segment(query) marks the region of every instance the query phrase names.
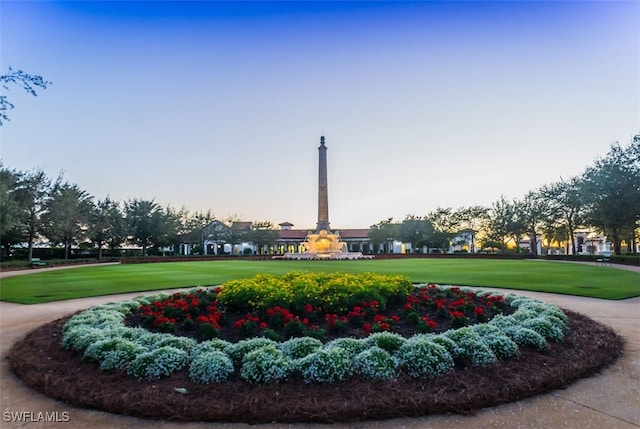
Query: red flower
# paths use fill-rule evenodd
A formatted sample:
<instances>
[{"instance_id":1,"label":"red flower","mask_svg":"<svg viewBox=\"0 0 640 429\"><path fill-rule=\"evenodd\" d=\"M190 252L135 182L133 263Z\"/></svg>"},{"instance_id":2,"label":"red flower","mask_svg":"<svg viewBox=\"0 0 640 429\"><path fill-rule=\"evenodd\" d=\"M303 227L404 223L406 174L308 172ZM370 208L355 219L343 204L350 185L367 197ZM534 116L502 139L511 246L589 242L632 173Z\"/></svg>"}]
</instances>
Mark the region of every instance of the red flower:
<instances>
[{"instance_id":1,"label":"red flower","mask_svg":"<svg viewBox=\"0 0 640 429\"><path fill-rule=\"evenodd\" d=\"M261 327L259 328L263 330L267 328L267 323L265 322L261 322L259 326Z\"/></svg>"},{"instance_id":2,"label":"red flower","mask_svg":"<svg viewBox=\"0 0 640 429\"><path fill-rule=\"evenodd\" d=\"M313 306L309 303L304 306L304 312L307 313L312 313L313 311Z\"/></svg>"},{"instance_id":3,"label":"red flower","mask_svg":"<svg viewBox=\"0 0 640 429\"><path fill-rule=\"evenodd\" d=\"M478 315L482 315L484 311L482 307L476 307L474 310L475 314Z\"/></svg>"},{"instance_id":4,"label":"red flower","mask_svg":"<svg viewBox=\"0 0 640 429\"><path fill-rule=\"evenodd\" d=\"M371 330L371 324L369 323L364 323L362 326L363 332L364 330L365 335L369 335Z\"/></svg>"}]
</instances>

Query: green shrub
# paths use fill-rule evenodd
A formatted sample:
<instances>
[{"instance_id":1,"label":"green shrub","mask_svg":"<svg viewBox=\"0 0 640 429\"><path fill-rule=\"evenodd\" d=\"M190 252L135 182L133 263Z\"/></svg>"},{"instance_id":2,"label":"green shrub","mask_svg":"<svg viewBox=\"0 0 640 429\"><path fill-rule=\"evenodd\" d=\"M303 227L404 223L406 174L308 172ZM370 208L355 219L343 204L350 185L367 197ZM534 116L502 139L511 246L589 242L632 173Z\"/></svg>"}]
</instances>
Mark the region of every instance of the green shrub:
<instances>
[{"instance_id":1,"label":"green shrub","mask_svg":"<svg viewBox=\"0 0 640 429\"><path fill-rule=\"evenodd\" d=\"M483 342L481 337L470 327L467 327L456 330L446 331L442 336L454 340L455 346L453 352L454 359L460 362L470 361L472 366L484 366L495 362L498 359L488 345Z\"/></svg>"},{"instance_id":2,"label":"green shrub","mask_svg":"<svg viewBox=\"0 0 640 429\"><path fill-rule=\"evenodd\" d=\"M293 361L274 345L268 345L254 350L244 356L240 373L241 378L251 383L260 384L275 382L287 379L293 368Z\"/></svg>"},{"instance_id":3,"label":"green shrub","mask_svg":"<svg viewBox=\"0 0 640 429\"><path fill-rule=\"evenodd\" d=\"M325 348L333 347L337 347L343 349L348 355L351 358L358 354L366 348L366 344L365 340L361 340L353 338L337 338L325 344Z\"/></svg>"},{"instance_id":4,"label":"green shrub","mask_svg":"<svg viewBox=\"0 0 640 429\"><path fill-rule=\"evenodd\" d=\"M193 382L202 384L215 383L219 383L228 379L228 377L234 373L234 366L232 361L228 355L219 349L211 349L213 350L203 351L196 356L192 361L189 367L189 377Z\"/></svg>"},{"instance_id":5,"label":"green shrub","mask_svg":"<svg viewBox=\"0 0 640 429\"><path fill-rule=\"evenodd\" d=\"M531 329L523 328L519 326L515 326L504 330L504 333L510 338L517 344L521 346L528 346L536 349L541 350L547 347L547 343L544 337Z\"/></svg>"},{"instance_id":6,"label":"green shrub","mask_svg":"<svg viewBox=\"0 0 640 429\"><path fill-rule=\"evenodd\" d=\"M215 351L220 351L226 354L228 354L232 348L233 348L234 344L224 340L218 339L213 339L208 341L204 341L196 345L196 347L191 351L191 356L194 361L199 355Z\"/></svg>"},{"instance_id":7,"label":"green shrub","mask_svg":"<svg viewBox=\"0 0 640 429\"><path fill-rule=\"evenodd\" d=\"M394 377L397 372L397 363L387 351L377 346L373 346L363 351L357 355L354 360L354 368L356 373L367 379L389 379Z\"/></svg>"},{"instance_id":8,"label":"green shrub","mask_svg":"<svg viewBox=\"0 0 640 429\"><path fill-rule=\"evenodd\" d=\"M141 380L153 380L170 374L183 368L188 362L188 355L185 351L169 346L165 346L139 355L128 365L127 373Z\"/></svg>"},{"instance_id":9,"label":"green shrub","mask_svg":"<svg viewBox=\"0 0 640 429\"><path fill-rule=\"evenodd\" d=\"M98 329L88 325L86 326L75 326L74 328L68 329L63 333L62 342L63 348L75 350L79 352L84 352L87 347L94 343L111 338L111 330Z\"/></svg>"},{"instance_id":10,"label":"green shrub","mask_svg":"<svg viewBox=\"0 0 640 429\"><path fill-rule=\"evenodd\" d=\"M348 353L342 348L338 347L325 347L314 352L301 359L296 361L296 367L306 383L333 383L345 380L353 374L353 367L352 360Z\"/></svg>"},{"instance_id":11,"label":"green shrub","mask_svg":"<svg viewBox=\"0 0 640 429\"><path fill-rule=\"evenodd\" d=\"M398 367L412 377L417 378L433 378L450 372L454 366L453 360L446 348L424 337L415 337L408 340L398 349L394 356L398 362Z\"/></svg>"},{"instance_id":12,"label":"green shrub","mask_svg":"<svg viewBox=\"0 0 640 429\"><path fill-rule=\"evenodd\" d=\"M234 362L241 363L244 356L252 351L262 347L272 345L277 347L277 342L261 337L258 337L249 339L242 340L232 345L232 346L228 351L228 353L234 361Z\"/></svg>"},{"instance_id":13,"label":"green shrub","mask_svg":"<svg viewBox=\"0 0 640 429\"><path fill-rule=\"evenodd\" d=\"M376 346L388 352L392 353L399 349L407 340L407 339L396 333L388 332L378 332L371 335L365 339L365 346L370 347Z\"/></svg>"},{"instance_id":14,"label":"green shrub","mask_svg":"<svg viewBox=\"0 0 640 429\"><path fill-rule=\"evenodd\" d=\"M497 358L501 359L505 359L517 356L519 354L519 350L518 345L507 336L503 334L499 334L495 335L487 336L482 338L483 342L493 351Z\"/></svg>"},{"instance_id":15,"label":"green shrub","mask_svg":"<svg viewBox=\"0 0 640 429\"><path fill-rule=\"evenodd\" d=\"M555 324L555 326L549 319L542 317L536 317L522 321L521 326L532 330L536 332L544 337L549 340L559 342L564 338L564 333L562 329ZM559 321L556 317L555 319Z\"/></svg>"},{"instance_id":16,"label":"green shrub","mask_svg":"<svg viewBox=\"0 0 640 429\"><path fill-rule=\"evenodd\" d=\"M294 338L279 344L278 347L288 356L293 359L300 359L314 352L323 347L323 343L317 339L309 337L302 337L298 338Z\"/></svg>"}]
</instances>

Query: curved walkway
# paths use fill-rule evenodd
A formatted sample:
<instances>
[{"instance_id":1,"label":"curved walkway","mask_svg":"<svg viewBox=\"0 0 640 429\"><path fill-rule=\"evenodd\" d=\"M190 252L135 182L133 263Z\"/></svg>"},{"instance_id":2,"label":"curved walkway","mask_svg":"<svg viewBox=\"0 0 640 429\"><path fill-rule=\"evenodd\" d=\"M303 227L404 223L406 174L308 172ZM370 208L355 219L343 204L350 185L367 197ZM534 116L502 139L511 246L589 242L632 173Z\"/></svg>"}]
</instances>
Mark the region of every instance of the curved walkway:
<instances>
[{"instance_id":1,"label":"curved walkway","mask_svg":"<svg viewBox=\"0 0 640 429\"><path fill-rule=\"evenodd\" d=\"M474 416L441 415L333 425L315 424L268 424L250 426L262 429L272 429L286 427L292 429L361 428L405 428L409 429L428 428L434 429L455 427L459 429L498 428L548 428L613 429L640 428L640 297L619 301L613 301L534 292L514 291L519 294L538 298L584 314L613 328L626 339L625 354L615 364L597 376L580 380L566 389L491 408L481 410ZM8 369L7 359L0 361L0 383L2 418L0 428L133 428L188 429L211 428L237 429L251 427L244 424L181 423L147 420L74 407L47 397L26 387ZM102 303L122 300L140 295L134 293L114 296L87 298L26 306L12 303L0 302L0 351L4 357L14 342L36 327L60 317ZM36 421L47 417L53 418L54 422ZM22 416L22 422L15 420Z\"/></svg>"}]
</instances>

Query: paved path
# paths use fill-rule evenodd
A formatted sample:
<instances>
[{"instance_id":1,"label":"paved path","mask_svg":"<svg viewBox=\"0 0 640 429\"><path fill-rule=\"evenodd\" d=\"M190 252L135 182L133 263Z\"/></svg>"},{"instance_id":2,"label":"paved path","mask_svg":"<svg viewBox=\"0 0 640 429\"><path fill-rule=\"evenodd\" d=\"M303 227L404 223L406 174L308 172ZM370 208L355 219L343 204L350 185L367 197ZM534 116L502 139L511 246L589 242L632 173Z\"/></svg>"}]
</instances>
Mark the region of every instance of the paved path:
<instances>
[{"instance_id":1,"label":"paved path","mask_svg":"<svg viewBox=\"0 0 640 429\"><path fill-rule=\"evenodd\" d=\"M454 427L458 429L501 428L536 428L623 429L640 428L640 298L615 301L532 292L514 291L519 294L535 297L587 315L613 328L626 339L625 353L617 363L597 376L580 380L566 389L479 411L475 416L446 415L396 419L345 424L323 425L318 424L264 425L181 423L147 420L73 407L42 395L23 385L8 369L8 362L4 359L0 362L1 428L131 428L190 429L211 428L236 429L245 428L271 429L278 428L303 429L352 428L361 429L404 428L408 429L429 428L437 429ZM4 358L12 344L31 330L45 323L73 312L101 303L123 300L140 294L135 293L115 296L87 298L26 306L12 303L0 302L0 352ZM50 423L20 423L11 421L11 412L31 412L34 420L41 413L58 416L60 420L68 418L68 422Z\"/></svg>"}]
</instances>

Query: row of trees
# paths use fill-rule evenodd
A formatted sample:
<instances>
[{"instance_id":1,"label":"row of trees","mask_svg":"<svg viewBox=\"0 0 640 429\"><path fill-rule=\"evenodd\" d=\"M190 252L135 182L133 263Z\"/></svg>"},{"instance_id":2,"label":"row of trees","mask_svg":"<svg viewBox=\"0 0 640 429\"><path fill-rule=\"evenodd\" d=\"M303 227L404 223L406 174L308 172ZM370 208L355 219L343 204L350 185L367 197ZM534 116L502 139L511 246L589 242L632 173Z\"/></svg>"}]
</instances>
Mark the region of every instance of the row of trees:
<instances>
[{"instance_id":1,"label":"row of trees","mask_svg":"<svg viewBox=\"0 0 640 429\"><path fill-rule=\"evenodd\" d=\"M411 244L413 249L424 247L430 248L447 249L459 232L466 229L475 233L484 248L494 247L503 251L510 245L517 247L523 238L528 238L532 244L530 249L535 255L537 251L535 244L542 239L550 247L552 243L565 244L567 253L576 254L574 235L579 228L595 229L605 234L612 243L616 254L621 254L623 240L631 251L638 236L640 224L640 134L626 148L614 143L606 156L597 160L579 176L563 179L531 191L521 198L508 200L503 196L489 207L475 206L457 209L440 208L423 216L408 215L402 222L394 222L392 218L384 220L373 226L370 236L374 244L395 240Z\"/></svg>"},{"instance_id":2,"label":"row of trees","mask_svg":"<svg viewBox=\"0 0 640 429\"><path fill-rule=\"evenodd\" d=\"M371 227L370 240L374 244L396 241L410 243L413 249L424 247L446 249L461 230L473 231L483 248L493 247L504 251L509 245L516 246L527 236L533 244L542 238L548 243L562 243L567 246L567 253L576 253L573 237L578 228L594 228L606 234L613 243L615 253L620 254L623 240L630 245L637 239L640 219L640 135L626 148L615 143L604 158L598 159L579 176L549 184L527 193L524 197L512 200L502 197L490 206L475 206L456 209L440 208L423 216L410 215L400 222L394 222L392 217ZM64 257L68 259L71 246L81 244L93 246L101 259L103 249L117 249L126 244L140 246L145 256L149 248L172 247L176 252L180 243L203 243L207 228L216 218L211 212L191 212L185 208L162 207L153 200L131 199L120 203L108 197L98 201L76 184L65 181L61 175L52 181L43 171L26 172L9 169L0 164L0 240L4 257L10 254L10 248L19 243L27 243L29 259L33 256L33 245L37 239L46 239L50 244L64 247ZM247 229L228 228L216 234L216 239L229 243L252 242L260 248L275 243L278 233L271 221L255 222ZM224 221L230 226L235 219L231 218ZM536 245L531 245L531 251L536 253Z\"/></svg>"},{"instance_id":3,"label":"row of trees","mask_svg":"<svg viewBox=\"0 0 640 429\"><path fill-rule=\"evenodd\" d=\"M66 181L60 176L53 181L41 170L29 172L15 171L0 165L0 240L4 257L9 255L12 247L26 242L28 250L28 258L32 259L34 242L43 238L53 246L61 246L64 250L64 259L69 258L72 246L80 244L89 245L96 249L100 260L104 249L116 250L127 244L142 247L142 254L146 255L149 248L168 247L177 252L181 243L203 243L205 230L216 218L211 212L191 212L185 208L177 210L171 207L162 207L153 200L131 199L121 203L108 197L97 201L77 185ZM215 238L237 243L245 241L263 244L274 242L278 232L270 221L255 222L248 228L229 228ZM224 221L232 225L236 219L230 218Z\"/></svg>"}]
</instances>

